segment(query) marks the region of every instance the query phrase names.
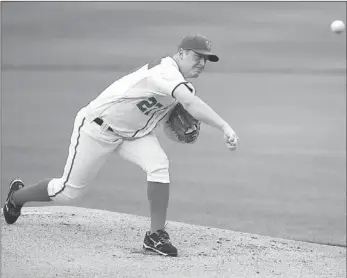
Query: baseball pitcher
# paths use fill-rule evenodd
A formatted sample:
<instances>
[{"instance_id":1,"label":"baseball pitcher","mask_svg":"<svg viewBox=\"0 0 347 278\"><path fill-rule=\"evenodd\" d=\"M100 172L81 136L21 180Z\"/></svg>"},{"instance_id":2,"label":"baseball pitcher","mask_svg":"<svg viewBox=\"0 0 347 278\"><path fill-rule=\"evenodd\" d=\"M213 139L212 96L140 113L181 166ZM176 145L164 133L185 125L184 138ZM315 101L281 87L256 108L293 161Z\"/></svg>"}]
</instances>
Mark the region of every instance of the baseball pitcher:
<instances>
[{"instance_id":1,"label":"baseball pitcher","mask_svg":"<svg viewBox=\"0 0 347 278\"><path fill-rule=\"evenodd\" d=\"M8 224L14 224L20 215L22 206L26 203L35 201L65 203L82 196L87 186L91 184L96 176L111 154L117 153L123 158L140 166L147 175L147 192L151 222L149 230L145 233L143 248L152 250L162 255L171 256L177 256L177 249L171 242L168 232L164 229L165 225L169 198L169 188L170 180L168 159L166 155L154 133L155 128L162 122L166 134L171 138L184 143L194 143L198 136L201 122L216 128L223 133L226 146L231 150L236 149L239 140L233 129L211 108L195 94L195 88L187 79L198 77L203 71L207 62L217 62L220 58L211 52L211 43L205 36L197 35L184 37L174 55L161 58L142 67L114 82L92 101L78 112L74 124L67 159L61 177L42 180L35 185L27 186L19 179L14 179L10 183L8 196L3 210L5 219Z\"/></svg>"}]
</instances>

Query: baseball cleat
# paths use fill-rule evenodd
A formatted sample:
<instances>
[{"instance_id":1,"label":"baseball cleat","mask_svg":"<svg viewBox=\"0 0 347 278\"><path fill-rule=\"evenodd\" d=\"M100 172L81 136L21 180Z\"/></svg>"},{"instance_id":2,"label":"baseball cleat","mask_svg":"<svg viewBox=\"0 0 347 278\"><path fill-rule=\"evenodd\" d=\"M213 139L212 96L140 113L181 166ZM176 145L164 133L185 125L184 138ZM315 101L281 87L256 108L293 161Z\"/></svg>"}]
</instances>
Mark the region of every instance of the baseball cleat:
<instances>
[{"instance_id":1,"label":"baseball cleat","mask_svg":"<svg viewBox=\"0 0 347 278\"><path fill-rule=\"evenodd\" d=\"M168 233L163 229L161 229L154 233L150 234L149 230L145 236L143 244L143 248L146 250L150 250L155 252L161 255L167 256L171 256L176 257L178 254L177 250L172 244L169 237Z\"/></svg>"},{"instance_id":2,"label":"baseball cleat","mask_svg":"<svg viewBox=\"0 0 347 278\"><path fill-rule=\"evenodd\" d=\"M24 187L24 183L20 180L19 179L15 179L10 182L8 197L7 198L3 208L3 212L5 220L8 224L12 224L16 222L21 213L21 210L22 206L15 206L15 205L12 201L12 196L14 192Z\"/></svg>"}]
</instances>

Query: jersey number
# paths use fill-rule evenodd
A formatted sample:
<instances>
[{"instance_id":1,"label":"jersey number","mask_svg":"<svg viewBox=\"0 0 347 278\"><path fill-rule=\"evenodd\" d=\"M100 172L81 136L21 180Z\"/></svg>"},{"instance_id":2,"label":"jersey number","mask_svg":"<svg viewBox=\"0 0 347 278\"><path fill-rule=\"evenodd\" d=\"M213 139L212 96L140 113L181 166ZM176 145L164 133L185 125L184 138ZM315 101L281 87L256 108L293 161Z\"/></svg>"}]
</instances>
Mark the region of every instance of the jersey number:
<instances>
[{"instance_id":1,"label":"jersey number","mask_svg":"<svg viewBox=\"0 0 347 278\"><path fill-rule=\"evenodd\" d=\"M153 97L151 97L146 100L144 100L138 103L137 106L145 115L149 115L150 112L156 109L163 107L163 105L157 102L157 100Z\"/></svg>"},{"instance_id":2,"label":"jersey number","mask_svg":"<svg viewBox=\"0 0 347 278\"><path fill-rule=\"evenodd\" d=\"M163 105L157 102L157 100L153 97L151 97L146 100L144 100L138 103L137 106L145 115L149 115L149 113L159 108L163 107ZM162 58L161 58L154 60L149 63L148 64L148 70L153 68L161 63Z\"/></svg>"}]
</instances>

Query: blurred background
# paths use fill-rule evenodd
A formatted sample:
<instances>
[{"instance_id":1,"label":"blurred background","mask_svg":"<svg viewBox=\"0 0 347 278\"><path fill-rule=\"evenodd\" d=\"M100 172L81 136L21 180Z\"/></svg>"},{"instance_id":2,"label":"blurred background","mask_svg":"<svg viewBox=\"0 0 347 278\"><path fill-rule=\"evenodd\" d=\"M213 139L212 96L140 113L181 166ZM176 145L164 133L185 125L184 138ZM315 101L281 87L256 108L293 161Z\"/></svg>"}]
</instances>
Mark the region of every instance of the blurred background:
<instances>
[{"instance_id":1,"label":"blurred background","mask_svg":"<svg viewBox=\"0 0 347 278\"><path fill-rule=\"evenodd\" d=\"M333 34L329 28L332 21L338 19L346 21L346 2L86 2L1 2L1 11L1 202L5 201L9 180L20 177L28 186L44 178L60 177L67 157L73 123L77 111L95 97L112 82L132 70L163 54L173 54L182 37L188 34L200 33L212 40L212 50L220 56L220 62L208 64L205 73L193 82L200 96L227 120L239 135L241 143L237 152L229 152L224 145L221 133L205 125L196 144L186 146L172 142L159 131L161 144L170 158L172 189L168 218L177 221L284 238L346 246L346 34ZM146 192L146 177L142 170L115 155L106 164L83 199L74 201L71 205L149 216ZM27 206L48 205L32 203Z\"/></svg>"}]
</instances>

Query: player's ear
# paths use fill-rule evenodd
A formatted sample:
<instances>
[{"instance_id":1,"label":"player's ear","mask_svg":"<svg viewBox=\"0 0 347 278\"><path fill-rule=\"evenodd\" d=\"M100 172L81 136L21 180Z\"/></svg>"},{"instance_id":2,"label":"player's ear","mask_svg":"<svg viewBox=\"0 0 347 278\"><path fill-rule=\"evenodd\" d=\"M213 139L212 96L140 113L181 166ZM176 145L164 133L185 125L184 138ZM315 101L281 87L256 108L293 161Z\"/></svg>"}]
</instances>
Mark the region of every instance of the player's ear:
<instances>
[{"instance_id":1,"label":"player's ear","mask_svg":"<svg viewBox=\"0 0 347 278\"><path fill-rule=\"evenodd\" d=\"M178 57L179 56L181 60L183 59L186 53L186 50L185 50L181 48L178 50L178 55L179 53Z\"/></svg>"}]
</instances>

